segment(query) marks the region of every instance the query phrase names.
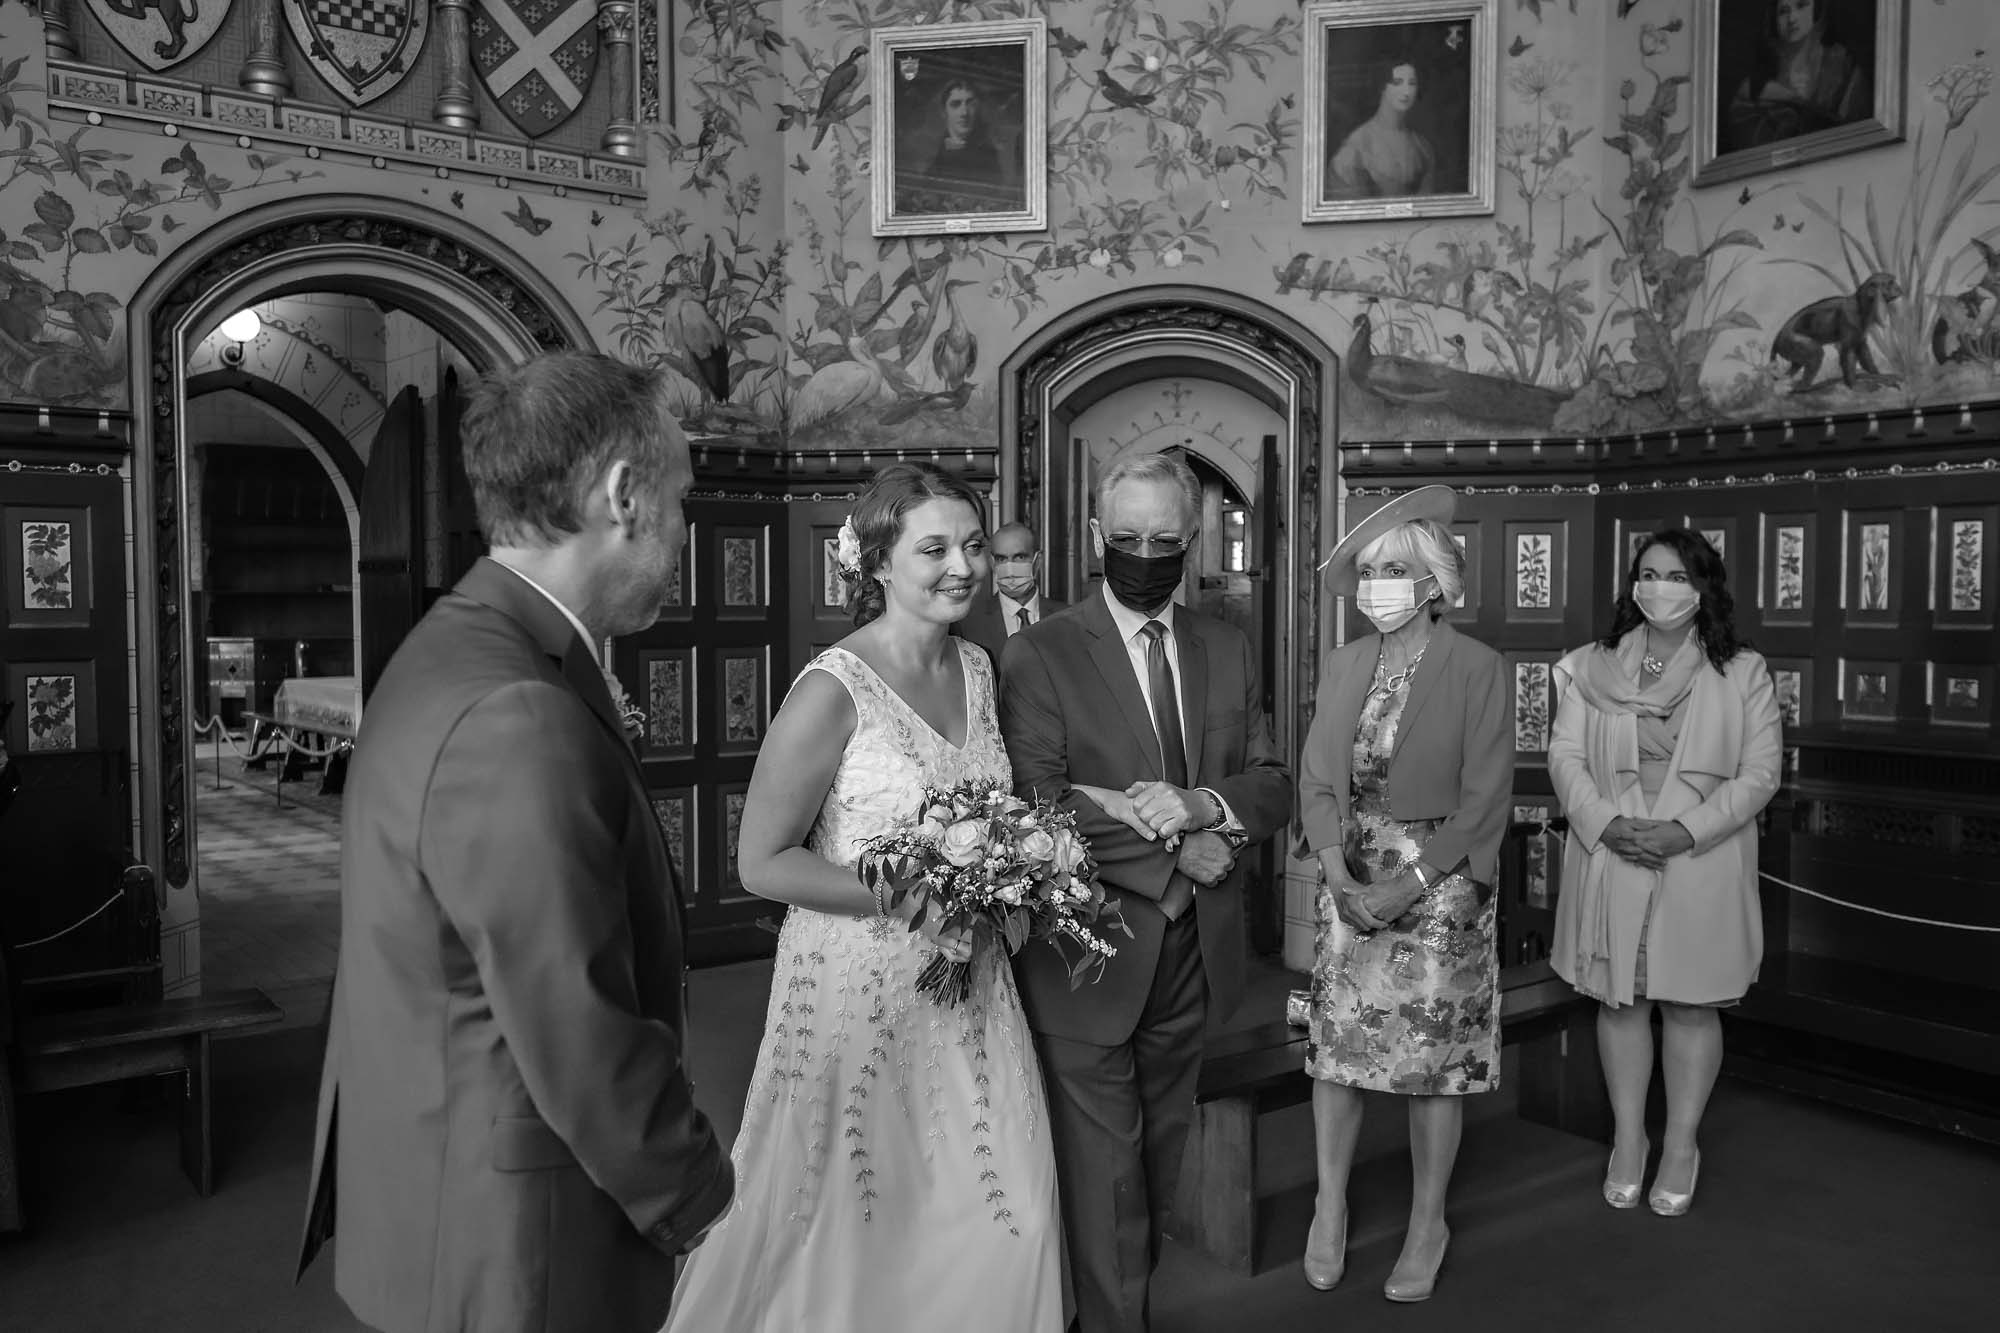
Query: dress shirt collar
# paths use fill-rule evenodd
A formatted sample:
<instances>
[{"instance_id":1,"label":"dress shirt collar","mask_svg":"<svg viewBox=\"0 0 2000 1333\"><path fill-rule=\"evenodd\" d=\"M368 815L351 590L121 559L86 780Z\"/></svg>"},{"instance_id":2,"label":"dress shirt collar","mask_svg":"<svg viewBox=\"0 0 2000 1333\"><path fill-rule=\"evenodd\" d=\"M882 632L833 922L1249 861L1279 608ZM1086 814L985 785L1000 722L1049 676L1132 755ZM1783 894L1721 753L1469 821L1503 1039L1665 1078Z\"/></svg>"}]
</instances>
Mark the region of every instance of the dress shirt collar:
<instances>
[{"instance_id":1,"label":"dress shirt collar","mask_svg":"<svg viewBox=\"0 0 2000 1333\"><path fill-rule=\"evenodd\" d=\"M524 572L496 559L494 563L518 577L557 608L572 626L594 660L599 654L599 646L578 616L556 596Z\"/></svg>"},{"instance_id":2,"label":"dress shirt collar","mask_svg":"<svg viewBox=\"0 0 2000 1333\"><path fill-rule=\"evenodd\" d=\"M1148 620L1157 620L1162 623L1170 637L1174 634L1175 625L1174 621L1175 605L1170 599L1157 615L1149 616L1129 609L1113 595L1107 583L1103 589L1103 595L1122 640L1129 645L1139 636Z\"/></svg>"},{"instance_id":3,"label":"dress shirt collar","mask_svg":"<svg viewBox=\"0 0 2000 1333\"><path fill-rule=\"evenodd\" d=\"M1017 601L1004 593L996 593L1000 601L1002 617L1011 627L1017 623L1018 612L1023 609L1028 610L1032 622L1039 622L1041 615L1039 608L1040 596L1038 590L1024 601Z\"/></svg>"}]
</instances>

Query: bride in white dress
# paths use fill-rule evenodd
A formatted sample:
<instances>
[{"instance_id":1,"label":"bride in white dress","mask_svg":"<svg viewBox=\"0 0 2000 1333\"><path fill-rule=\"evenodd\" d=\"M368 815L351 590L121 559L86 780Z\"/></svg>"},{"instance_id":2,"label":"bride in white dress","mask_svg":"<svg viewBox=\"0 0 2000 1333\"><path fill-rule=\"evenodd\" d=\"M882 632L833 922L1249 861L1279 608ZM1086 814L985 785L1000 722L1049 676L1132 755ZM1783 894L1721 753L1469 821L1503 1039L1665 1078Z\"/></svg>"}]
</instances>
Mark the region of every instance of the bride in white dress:
<instances>
[{"instance_id":1,"label":"bride in white dress","mask_svg":"<svg viewBox=\"0 0 2000 1333\"><path fill-rule=\"evenodd\" d=\"M987 945L974 960L972 996L961 1008L940 1008L916 992L915 976L935 949L969 957L966 939L882 915L855 870L860 844L909 822L925 787L1011 777L996 718L993 670L983 651L947 633L985 591L989 570L980 500L961 482L929 464L896 464L879 472L851 515L861 550L852 586L860 628L802 671L761 748L740 830L738 873L753 893L791 905L779 937L764 1036L734 1151L737 1199L689 1259L674 1297L667 1333L856 1333L931 1328L957 1333L1055 1333L1063 1324L1057 1187L1042 1080L1004 951Z\"/></svg>"}]
</instances>

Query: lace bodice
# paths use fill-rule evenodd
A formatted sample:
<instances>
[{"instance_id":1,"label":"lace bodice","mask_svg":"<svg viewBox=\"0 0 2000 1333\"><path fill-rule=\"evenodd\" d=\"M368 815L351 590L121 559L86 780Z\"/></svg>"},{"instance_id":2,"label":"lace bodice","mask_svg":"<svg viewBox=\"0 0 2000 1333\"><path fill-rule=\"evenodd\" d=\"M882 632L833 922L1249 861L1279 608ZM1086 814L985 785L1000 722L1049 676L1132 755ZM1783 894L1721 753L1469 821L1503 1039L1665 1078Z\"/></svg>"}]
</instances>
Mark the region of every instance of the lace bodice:
<instances>
[{"instance_id":1,"label":"lace bodice","mask_svg":"<svg viewBox=\"0 0 2000 1333\"><path fill-rule=\"evenodd\" d=\"M934 729L857 655L836 646L821 653L808 664L805 671L822 670L840 680L852 697L857 716L856 725L807 845L826 859L842 865L855 864L861 843L913 821L925 786L947 787L966 780L1009 781L1011 770L998 728L992 669L984 651L955 637L963 665L967 727L965 745L956 748Z\"/></svg>"}]
</instances>

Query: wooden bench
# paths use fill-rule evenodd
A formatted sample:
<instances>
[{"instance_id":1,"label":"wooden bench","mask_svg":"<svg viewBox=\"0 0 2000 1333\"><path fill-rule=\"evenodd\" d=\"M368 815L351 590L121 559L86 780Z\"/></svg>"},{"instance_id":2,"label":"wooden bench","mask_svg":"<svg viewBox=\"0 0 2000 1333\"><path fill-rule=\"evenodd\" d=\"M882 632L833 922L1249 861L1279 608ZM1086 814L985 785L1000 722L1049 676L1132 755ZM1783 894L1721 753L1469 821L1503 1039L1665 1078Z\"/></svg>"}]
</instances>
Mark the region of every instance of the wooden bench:
<instances>
[{"instance_id":1,"label":"wooden bench","mask_svg":"<svg viewBox=\"0 0 2000 1333\"><path fill-rule=\"evenodd\" d=\"M23 1058L22 1085L29 1094L94 1085L148 1075L181 1073L181 1157L183 1166L202 1197L213 1193L210 1105L210 1047L214 1034L248 1030L280 1021L283 1012L263 991L255 989L50 1015L25 1024L19 1048Z\"/></svg>"},{"instance_id":2,"label":"wooden bench","mask_svg":"<svg viewBox=\"0 0 2000 1333\"><path fill-rule=\"evenodd\" d=\"M1189 1241L1235 1273L1253 1274L1260 1240L1257 1176L1257 1121L1263 1113L1309 1102L1313 1080L1304 1072L1309 1040L1305 1030L1277 1020L1213 1039L1198 1082L1196 1114L1184 1166L1176 1216L1176 1237ZM1599 1140L1608 1136L1609 1111L1596 1054L1595 1003L1580 996L1543 962L1502 970L1502 1040L1508 1044L1529 1044L1519 1060L1518 1105L1522 1117Z\"/></svg>"}]
</instances>

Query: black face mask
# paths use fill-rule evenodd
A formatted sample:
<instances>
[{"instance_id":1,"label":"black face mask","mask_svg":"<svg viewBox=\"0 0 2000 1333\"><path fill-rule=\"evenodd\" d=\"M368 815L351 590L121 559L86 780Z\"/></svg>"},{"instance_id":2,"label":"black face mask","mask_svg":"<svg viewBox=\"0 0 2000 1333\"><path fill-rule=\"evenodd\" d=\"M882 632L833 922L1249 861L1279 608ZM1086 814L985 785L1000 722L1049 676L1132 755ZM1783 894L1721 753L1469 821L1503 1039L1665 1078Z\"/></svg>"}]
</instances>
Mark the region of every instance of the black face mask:
<instances>
[{"instance_id":1,"label":"black face mask","mask_svg":"<svg viewBox=\"0 0 2000 1333\"><path fill-rule=\"evenodd\" d=\"M1107 544L1103 554L1104 575L1108 587L1119 602L1135 612L1148 615L1167 602L1182 580L1186 553L1150 557L1124 553Z\"/></svg>"}]
</instances>

